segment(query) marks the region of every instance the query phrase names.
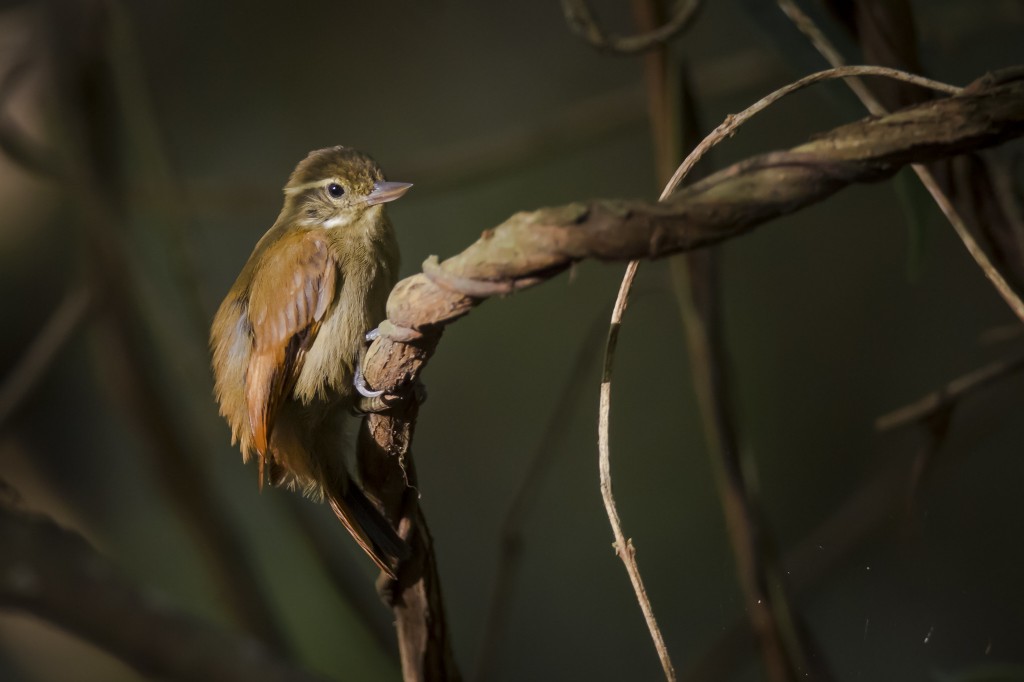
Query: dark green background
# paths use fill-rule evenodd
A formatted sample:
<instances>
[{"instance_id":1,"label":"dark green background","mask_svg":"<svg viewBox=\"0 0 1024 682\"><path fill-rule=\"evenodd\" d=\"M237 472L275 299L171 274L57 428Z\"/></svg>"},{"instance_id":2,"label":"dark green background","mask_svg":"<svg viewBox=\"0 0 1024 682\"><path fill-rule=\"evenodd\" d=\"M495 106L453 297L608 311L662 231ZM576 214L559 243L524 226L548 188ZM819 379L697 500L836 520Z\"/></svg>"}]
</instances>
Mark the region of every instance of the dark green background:
<instances>
[{"instance_id":1,"label":"dark green background","mask_svg":"<svg viewBox=\"0 0 1024 682\"><path fill-rule=\"evenodd\" d=\"M217 303L280 206L280 186L309 149L341 143L369 151L392 178L417 185L392 210L408 275L429 255L450 256L516 211L597 196L657 197L639 59L599 55L567 31L557 2L170 2L122 3L107 45L124 83L116 132L127 183L124 231L151 315L152 353L182 419L203 436L197 458L229 502L303 665L337 679L399 679L396 657L376 643L329 582L285 512L284 491L257 493L253 468L243 468L210 396L205 351L172 268L173 252L162 227L179 208L207 307ZM907 461L923 440L915 429L879 436L872 420L952 378L1020 347L1021 341L984 345L981 334L1014 321L939 213L925 202L924 252L918 264L908 250L908 222L892 183L856 188L722 246L724 312L743 450L756 459L765 509L784 553L891 461ZM1023 380L1017 376L963 403L939 460L906 514L898 514L800 597L799 605L838 680L922 680L994 663L1024 663L1024 513L1021 508ZM424 375L431 396L421 413L415 444L422 503L433 531L457 660L469 678L477 663L498 557L499 529L587 332L609 312L623 267L586 263L537 289L486 304L448 329ZM676 666L684 671L744 612L693 398L682 330L665 263L644 263L622 333L613 398L612 457L618 502ZM157 472L102 358L103 337L89 330L75 338L0 436L0 472L38 509L79 530L119 566L190 611L234 628L188 536L155 482ZM658 679L659 666L607 525L598 490L596 438L597 362L570 394L576 411L523 519L525 542L503 639L494 658L495 679ZM82 268L67 188L40 180L0 157L0 367L5 375ZM824 67L769 3L755 14L743 0L720 0L709 5L674 51L688 64L705 130L789 80ZM1024 6L1018 0L915 1L923 60L930 75L962 85L988 70L1024 62ZM15 680L133 680L131 669L29 616L0 613L0 678ZM715 152L708 167L788 145L862 115L844 89L829 84L776 105ZM40 59L8 105L22 125L44 144L59 113L47 60ZM31 44L46 27L38 4L10 4L0 14L0 66ZM337 538L365 578L357 588L372 596L372 568L338 526ZM624 32L631 24L626 2L597 4L607 22ZM752 656L743 679L757 679ZM322 523L337 527L325 507Z\"/></svg>"}]
</instances>

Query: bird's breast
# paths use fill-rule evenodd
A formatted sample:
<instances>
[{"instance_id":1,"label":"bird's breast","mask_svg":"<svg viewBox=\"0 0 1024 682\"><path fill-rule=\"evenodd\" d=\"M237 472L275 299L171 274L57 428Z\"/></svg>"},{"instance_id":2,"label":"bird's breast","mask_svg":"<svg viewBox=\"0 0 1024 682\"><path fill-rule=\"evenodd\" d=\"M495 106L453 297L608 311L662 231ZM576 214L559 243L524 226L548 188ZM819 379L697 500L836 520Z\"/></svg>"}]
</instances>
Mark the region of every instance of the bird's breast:
<instances>
[{"instance_id":1,"label":"bird's breast","mask_svg":"<svg viewBox=\"0 0 1024 682\"><path fill-rule=\"evenodd\" d=\"M366 348L365 335L385 318L387 297L394 284L397 262L386 253L380 253L367 249L359 249L338 255L338 285L335 297L321 324L315 340L308 351L294 389L294 396L303 402L318 400L338 401L349 407L357 396L353 386L355 368Z\"/></svg>"}]
</instances>

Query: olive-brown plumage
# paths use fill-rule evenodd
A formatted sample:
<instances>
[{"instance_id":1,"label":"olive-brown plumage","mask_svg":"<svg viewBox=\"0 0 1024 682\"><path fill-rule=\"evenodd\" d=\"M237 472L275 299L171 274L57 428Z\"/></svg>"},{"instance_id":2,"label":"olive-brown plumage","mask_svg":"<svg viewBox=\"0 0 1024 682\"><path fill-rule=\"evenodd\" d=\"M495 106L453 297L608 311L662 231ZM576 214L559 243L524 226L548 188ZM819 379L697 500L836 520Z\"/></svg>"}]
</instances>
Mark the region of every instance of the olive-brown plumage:
<instances>
[{"instance_id":1,"label":"olive-brown plumage","mask_svg":"<svg viewBox=\"0 0 1024 682\"><path fill-rule=\"evenodd\" d=\"M393 577L395 565L408 549L348 475L343 458L342 422L356 404L355 371L365 347L364 335L385 317L385 301L396 280L399 261L397 242L383 204L400 197L411 185L386 182L378 165L366 155L342 146L313 151L297 167L286 184L284 207L271 229L262 237L215 315L211 335L216 398L246 461L257 458L259 482L300 488L313 498L327 498L341 522L380 568Z\"/></svg>"}]
</instances>

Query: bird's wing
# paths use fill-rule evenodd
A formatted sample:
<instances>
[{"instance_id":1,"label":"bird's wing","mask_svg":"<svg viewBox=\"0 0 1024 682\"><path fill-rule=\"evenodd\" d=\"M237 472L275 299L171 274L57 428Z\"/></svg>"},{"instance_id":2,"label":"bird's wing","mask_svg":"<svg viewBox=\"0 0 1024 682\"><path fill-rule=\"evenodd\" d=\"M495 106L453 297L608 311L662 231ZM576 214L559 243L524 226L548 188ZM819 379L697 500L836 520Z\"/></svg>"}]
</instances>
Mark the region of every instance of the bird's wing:
<instances>
[{"instance_id":1,"label":"bird's wing","mask_svg":"<svg viewBox=\"0 0 1024 682\"><path fill-rule=\"evenodd\" d=\"M301 371L306 353L314 341L335 294L337 274L337 265L329 250L326 236L314 231L285 234L274 246L272 256L259 264L250 291L248 311L253 337L253 350L246 373L246 399L254 446L260 455L260 486L263 482L263 463L277 410L290 393Z\"/></svg>"}]
</instances>

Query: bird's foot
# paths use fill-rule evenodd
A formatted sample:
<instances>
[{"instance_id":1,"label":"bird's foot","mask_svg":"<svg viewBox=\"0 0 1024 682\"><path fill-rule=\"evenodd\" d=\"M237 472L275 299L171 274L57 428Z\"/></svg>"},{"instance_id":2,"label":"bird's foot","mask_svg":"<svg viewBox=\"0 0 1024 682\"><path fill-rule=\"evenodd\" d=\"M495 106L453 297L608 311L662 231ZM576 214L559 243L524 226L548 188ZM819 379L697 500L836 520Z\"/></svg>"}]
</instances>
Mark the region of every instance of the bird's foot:
<instances>
[{"instance_id":1,"label":"bird's foot","mask_svg":"<svg viewBox=\"0 0 1024 682\"><path fill-rule=\"evenodd\" d=\"M356 365L353 383L355 388L359 394L365 398L373 399L382 396L385 392L382 390L372 390L367 385L363 374L361 361Z\"/></svg>"},{"instance_id":2,"label":"bird's foot","mask_svg":"<svg viewBox=\"0 0 1024 682\"><path fill-rule=\"evenodd\" d=\"M408 393L393 393L381 390L377 391L369 390L363 382L362 389L357 383L356 387L362 398L358 400L354 408L358 414L377 414L391 411L394 407L411 399L421 406L427 399L427 388L418 378ZM357 378L362 379L361 372L357 371Z\"/></svg>"},{"instance_id":3,"label":"bird's foot","mask_svg":"<svg viewBox=\"0 0 1024 682\"><path fill-rule=\"evenodd\" d=\"M389 393L384 390L374 390L367 385L360 360L356 366L353 381L354 387L361 397L355 408L357 412L365 414L386 412L395 405L411 398L419 404L425 403L427 396L426 387L417 378L408 394ZM367 332L364 336L366 343L371 343L381 335L379 326Z\"/></svg>"}]
</instances>

